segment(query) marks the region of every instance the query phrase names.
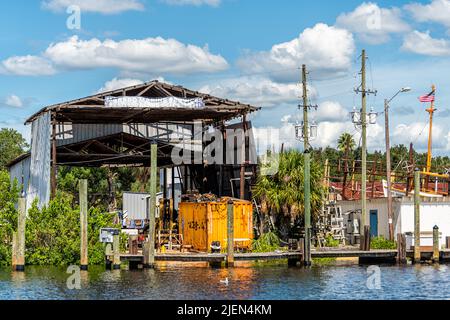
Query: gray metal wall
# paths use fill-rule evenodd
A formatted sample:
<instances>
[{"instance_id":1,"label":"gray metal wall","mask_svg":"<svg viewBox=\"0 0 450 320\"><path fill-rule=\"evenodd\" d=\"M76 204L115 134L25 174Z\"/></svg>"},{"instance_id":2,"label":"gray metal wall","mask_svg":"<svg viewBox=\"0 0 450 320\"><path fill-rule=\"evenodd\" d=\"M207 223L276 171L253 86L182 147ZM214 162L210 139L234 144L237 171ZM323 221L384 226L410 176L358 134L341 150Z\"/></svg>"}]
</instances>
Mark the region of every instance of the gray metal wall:
<instances>
[{"instance_id":1,"label":"gray metal wall","mask_svg":"<svg viewBox=\"0 0 450 320\"><path fill-rule=\"evenodd\" d=\"M129 221L130 220L140 220L147 219L147 205L149 194L147 193L143 193L123 192L123 212L127 211ZM159 201L162 197L162 193L158 193L156 198L157 208L159 208Z\"/></svg>"},{"instance_id":2,"label":"gray metal wall","mask_svg":"<svg viewBox=\"0 0 450 320\"><path fill-rule=\"evenodd\" d=\"M20 189L26 193L28 189L29 182L30 176L30 167L31 157L26 157L19 162L15 164L9 168L11 183L16 179L17 179L18 185L23 187Z\"/></svg>"},{"instance_id":3,"label":"gray metal wall","mask_svg":"<svg viewBox=\"0 0 450 320\"><path fill-rule=\"evenodd\" d=\"M107 136L124 132L130 134L145 138L151 138L153 137L168 142L186 137L185 138L191 137L191 129L190 125L161 123L149 124L83 124L61 123L57 125L57 146L67 145L92 139Z\"/></svg>"}]
</instances>

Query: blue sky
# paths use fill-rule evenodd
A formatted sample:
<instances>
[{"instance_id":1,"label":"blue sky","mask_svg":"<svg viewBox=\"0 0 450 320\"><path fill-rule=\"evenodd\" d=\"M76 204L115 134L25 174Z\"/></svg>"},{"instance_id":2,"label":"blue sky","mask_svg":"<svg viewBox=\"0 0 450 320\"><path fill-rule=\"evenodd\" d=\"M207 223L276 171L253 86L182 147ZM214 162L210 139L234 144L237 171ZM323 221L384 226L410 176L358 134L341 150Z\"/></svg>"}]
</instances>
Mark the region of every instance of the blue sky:
<instances>
[{"instance_id":1,"label":"blue sky","mask_svg":"<svg viewBox=\"0 0 450 320\"><path fill-rule=\"evenodd\" d=\"M319 126L319 135L313 146L335 145L338 134L348 131L360 139L347 114L355 106L360 107L360 98L351 91L358 82L360 50L366 48L368 55L368 85L378 90L377 96L369 98L369 107L382 112L383 101L404 86L413 87L412 93L401 95L392 102L391 129L393 144L414 141L418 150L425 150L427 113L416 97L429 92L432 82L438 86L434 148L438 154L447 154L450 150L450 129L447 123L450 118L449 70L450 66L450 0L406 1L323 1L191 0L18 0L0 2L0 123L2 127L14 127L29 137L28 129L22 125L24 120L43 106L85 96L101 90L157 79L264 107L252 120L257 128L279 128L280 138L290 146L297 146L293 134L293 123L298 120L299 68L305 62L309 69L311 102L319 105L319 110L312 115ZM373 149L383 149L383 113L377 123L369 128L369 146ZM80 29L69 29L65 23L70 16L65 10L71 5L77 5L80 10Z\"/></svg>"}]
</instances>

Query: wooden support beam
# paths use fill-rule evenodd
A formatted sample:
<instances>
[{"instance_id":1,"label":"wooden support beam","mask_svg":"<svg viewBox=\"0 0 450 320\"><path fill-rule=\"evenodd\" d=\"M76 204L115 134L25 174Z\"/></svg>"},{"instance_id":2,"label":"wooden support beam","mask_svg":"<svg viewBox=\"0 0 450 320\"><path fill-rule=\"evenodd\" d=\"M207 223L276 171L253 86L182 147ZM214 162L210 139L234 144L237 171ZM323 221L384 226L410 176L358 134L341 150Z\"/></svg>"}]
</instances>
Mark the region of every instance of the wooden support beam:
<instances>
[{"instance_id":1,"label":"wooden support beam","mask_svg":"<svg viewBox=\"0 0 450 320\"><path fill-rule=\"evenodd\" d=\"M16 257L16 262L15 271L24 271L25 267L25 235L26 213L26 199L22 197L18 199L18 219L16 243L16 250L17 248Z\"/></svg>"},{"instance_id":2,"label":"wooden support beam","mask_svg":"<svg viewBox=\"0 0 450 320\"><path fill-rule=\"evenodd\" d=\"M240 199L244 200L245 198L245 174L246 166L245 168L246 160L246 116L244 115L242 119L243 130L242 145L242 159L240 159L241 163L240 172Z\"/></svg>"},{"instance_id":3,"label":"wooden support beam","mask_svg":"<svg viewBox=\"0 0 450 320\"><path fill-rule=\"evenodd\" d=\"M145 266L147 268L154 268L155 264L155 225L156 221L155 219L156 199L157 165L157 145L156 141L152 141L151 146L151 156L150 179L150 196L149 213L148 211L149 228L147 254Z\"/></svg>"},{"instance_id":4,"label":"wooden support beam","mask_svg":"<svg viewBox=\"0 0 450 320\"><path fill-rule=\"evenodd\" d=\"M80 216L80 266L80 270L88 270L88 212L87 189L87 180L83 179L79 181L79 194Z\"/></svg>"},{"instance_id":5,"label":"wooden support beam","mask_svg":"<svg viewBox=\"0 0 450 320\"><path fill-rule=\"evenodd\" d=\"M227 267L233 267L234 265L234 202L230 199L227 203L227 259L226 261Z\"/></svg>"},{"instance_id":6,"label":"wooden support beam","mask_svg":"<svg viewBox=\"0 0 450 320\"><path fill-rule=\"evenodd\" d=\"M149 85L137 94L137 96L141 96L143 95L149 90L156 85L154 84L156 83L152 83Z\"/></svg>"}]
</instances>

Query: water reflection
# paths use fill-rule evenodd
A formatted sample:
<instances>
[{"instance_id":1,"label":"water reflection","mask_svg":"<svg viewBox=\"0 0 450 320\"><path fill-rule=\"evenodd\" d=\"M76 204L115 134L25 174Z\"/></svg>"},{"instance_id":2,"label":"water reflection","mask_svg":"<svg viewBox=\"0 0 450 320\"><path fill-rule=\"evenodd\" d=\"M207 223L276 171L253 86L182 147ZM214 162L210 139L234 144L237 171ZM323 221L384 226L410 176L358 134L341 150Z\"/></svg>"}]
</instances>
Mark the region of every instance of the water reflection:
<instances>
[{"instance_id":1,"label":"water reflection","mask_svg":"<svg viewBox=\"0 0 450 320\"><path fill-rule=\"evenodd\" d=\"M211 268L196 264L191 265L167 263L158 265L156 269L130 271L126 270L105 271L103 267L90 267L88 272L80 272L81 290L72 290L67 287L67 268L43 267L27 267L24 273L12 272L8 269L0 269L0 299L174 299L450 299L450 277L448 267L444 265L380 266L381 290L372 290L367 287L367 266L314 266L310 268L290 268L283 264L265 264L242 263L233 268ZM228 285L220 280L228 279Z\"/></svg>"}]
</instances>

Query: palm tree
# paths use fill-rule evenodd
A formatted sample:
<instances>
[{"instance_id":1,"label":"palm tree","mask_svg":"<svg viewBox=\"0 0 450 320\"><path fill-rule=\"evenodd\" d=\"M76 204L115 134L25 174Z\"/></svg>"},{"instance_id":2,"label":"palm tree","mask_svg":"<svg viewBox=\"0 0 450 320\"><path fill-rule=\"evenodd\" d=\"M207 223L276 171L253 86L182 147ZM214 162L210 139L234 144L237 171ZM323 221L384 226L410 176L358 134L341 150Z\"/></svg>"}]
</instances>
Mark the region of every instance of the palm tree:
<instances>
[{"instance_id":1,"label":"palm tree","mask_svg":"<svg viewBox=\"0 0 450 320\"><path fill-rule=\"evenodd\" d=\"M355 142L351 134L346 132L339 137L338 142L338 149L343 152L347 153L351 151L355 148Z\"/></svg>"},{"instance_id":2,"label":"palm tree","mask_svg":"<svg viewBox=\"0 0 450 320\"><path fill-rule=\"evenodd\" d=\"M345 200L346 199L345 188L347 184L347 175L349 172L349 155L353 150L355 147L355 142L352 135L346 132L339 137L338 142L338 149L342 152L344 152L344 170L343 189L342 196Z\"/></svg>"},{"instance_id":3,"label":"palm tree","mask_svg":"<svg viewBox=\"0 0 450 320\"><path fill-rule=\"evenodd\" d=\"M291 222L291 226L296 221L303 218L304 208L304 201L303 160L303 154L298 151L292 150L271 157L278 164L278 168L269 175L260 175L254 189L254 196L258 199L261 204L261 213L266 216L275 218L278 221L287 222ZM311 167L311 210L314 222L322 207L324 188L322 181L322 169L318 162L312 160Z\"/></svg>"}]
</instances>

